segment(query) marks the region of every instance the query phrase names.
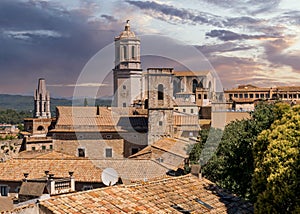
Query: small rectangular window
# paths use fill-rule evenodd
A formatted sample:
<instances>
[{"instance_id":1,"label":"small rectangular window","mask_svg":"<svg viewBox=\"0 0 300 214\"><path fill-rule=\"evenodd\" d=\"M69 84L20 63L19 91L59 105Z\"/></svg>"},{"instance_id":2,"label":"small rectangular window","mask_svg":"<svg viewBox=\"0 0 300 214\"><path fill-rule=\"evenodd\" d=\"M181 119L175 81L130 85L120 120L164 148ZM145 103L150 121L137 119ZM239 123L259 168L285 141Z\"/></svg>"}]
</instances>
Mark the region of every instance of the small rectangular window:
<instances>
[{"instance_id":1,"label":"small rectangular window","mask_svg":"<svg viewBox=\"0 0 300 214\"><path fill-rule=\"evenodd\" d=\"M186 109L183 109L183 112L186 112Z\"/></svg>"},{"instance_id":2,"label":"small rectangular window","mask_svg":"<svg viewBox=\"0 0 300 214\"><path fill-rule=\"evenodd\" d=\"M238 94L234 94L234 98L238 98Z\"/></svg>"},{"instance_id":3,"label":"small rectangular window","mask_svg":"<svg viewBox=\"0 0 300 214\"><path fill-rule=\"evenodd\" d=\"M46 150L46 146L42 146L42 150Z\"/></svg>"},{"instance_id":4,"label":"small rectangular window","mask_svg":"<svg viewBox=\"0 0 300 214\"><path fill-rule=\"evenodd\" d=\"M243 98L243 94L239 94L239 98Z\"/></svg>"},{"instance_id":5,"label":"small rectangular window","mask_svg":"<svg viewBox=\"0 0 300 214\"><path fill-rule=\"evenodd\" d=\"M105 157L107 158L111 158L112 156L112 148L106 148L105 151Z\"/></svg>"},{"instance_id":6,"label":"small rectangular window","mask_svg":"<svg viewBox=\"0 0 300 214\"><path fill-rule=\"evenodd\" d=\"M126 103L123 103L123 107L126 107Z\"/></svg>"},{"instance_id":7,"label":"small rectangular window","mask_svg":"<svg viewBox=\"0 0 300 214\"><path fill-rule=\"evenodd\" d=\"M51 151L53 149L53 145L50 145L49 148Z\"/></svg>"},{"instance_id":8,"label":"small rectangular window","mask_svg":"<svg viewBox=\"0 0 300 214\"><path fill-rule=\"evenodd\" d=\"M244 94L244 98L248 98L248 94Z\"/></svg>"},{"instance_id":9,"label":"small rectangular window","mask_svg":"<svg viewBox=\"0 0 300 214\"><path fill-rule=\"evenodd\" d=\"M1 196L8 196L8 186L0 186L0 190Z\"/></svg>"},{"instance_id":10,"label":"small rectangular window","mask_svg":"<svg viewBox=\"0 0 300 214\"><path fill-rule=\"evenodd\" d=\"M78 148L78 157L85 157L85 149L83 148Z\"/></svg>"},{"instance_id":11,"label":"small rectangular window","mask_svg":"<svg viewBox=\"0 0 300 214\"><path fill-rule=\"evenodd\" d=\"M255 94L255 98L259 98L259 94Z\"/></svg>"},{"instance_id":12,"label":"small rectangular window","mask_svg":"<svg viewBox=\"0 0 300 214\"><path fill-rule=\"evenodd\" d=\"M191 109L190 112L193 113L194 113L194 109Z\"/></svg>"},{"instance_id":13,"label":"small rectangular window","mask_svg":"<svg viewBox=\"0 0 300 214\"><path fill-rule=\"evenodd\" d=\"M207 99L207 94L204 94L204 99Z\"/></svg>"},{"instance_id":14,"label":"small rectangular window","mask_svg":"<svg viewBox=\"0 0 300 214\"><path fill-rule=\"evenodd\" d=\"M32 147L32 151L35 151L37 149L34 147Z\"/></svg>"},{"instance_id":15,"label":"small rectangular window","mask_svg":"<svg viewBox=\"0 0 300 214\"><path fill-rule=\"evenodd\" d=\"M159 121L159 126L162 126L163 122L161 121Z\"/></svg>"},{"instance_id":16,"label":"small rectangular window","mask_svg":"<svg viewBox=\"0 0 300 214\"><path fill-rule=\"evenodd\" d=\"M201 94L198 94L198 99L201 99Z\"/></svg>"},{"instance_id":17,"label":"small rectangular window","mask_svg":"<svg viewBox=\"0 0 300 214\"><path fill-rule=\"evenodd\" d=\"M254 97L253 94L250 94L250 98L253 98Z\"/></svg>"},{"instance_id":18,"label":"small rectangular window","mask_svg":"<svg viewBox=\"0 0 300 214\"><path fill-rule=\"evenodd\" d=\"M123 87L124 91L126 88L126 86L124 84Z\"/></svg>"}]
</instances>

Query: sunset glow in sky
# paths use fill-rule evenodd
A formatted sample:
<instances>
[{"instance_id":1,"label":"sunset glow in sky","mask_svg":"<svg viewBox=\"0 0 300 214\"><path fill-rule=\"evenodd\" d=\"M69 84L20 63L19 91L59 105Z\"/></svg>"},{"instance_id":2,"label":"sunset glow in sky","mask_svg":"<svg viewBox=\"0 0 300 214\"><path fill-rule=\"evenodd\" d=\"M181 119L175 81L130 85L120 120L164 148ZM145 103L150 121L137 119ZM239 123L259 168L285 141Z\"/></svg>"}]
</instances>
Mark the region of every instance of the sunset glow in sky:
<instances>
[{"instance_id":1,"label":"sunset glow in sky","mask_svg":"<svg viewBox=\"0 0 300 214\"><path fill-rule=\"evenodd\" d=\"M54 96L71 97L77 79L85 64L102 48L112 43L114 38L122 31L126 20L130 19L132 29L138 35L156 34L171 37L198 48L210 62L218 74L225 88L235 87L239 84L251 84L259 86L294 85L300 85L300 2L296 0L193 0L186 1L164 0L147 1L124 0L67 0L63 1L55 0L42 1L36 0L0 0L0 70L1 74L0 83L0 93L19 94L31 94L36 87L38 77L44 77L49 85L49 89Z\"/></svg>"}]
</instances>

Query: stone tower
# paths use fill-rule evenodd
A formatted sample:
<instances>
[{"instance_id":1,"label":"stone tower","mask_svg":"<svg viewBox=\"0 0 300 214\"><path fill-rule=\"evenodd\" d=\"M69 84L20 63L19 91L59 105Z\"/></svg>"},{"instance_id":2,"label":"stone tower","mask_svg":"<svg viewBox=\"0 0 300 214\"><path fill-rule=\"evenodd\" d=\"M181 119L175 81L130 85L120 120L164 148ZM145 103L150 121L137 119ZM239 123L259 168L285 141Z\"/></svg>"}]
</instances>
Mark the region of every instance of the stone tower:
<instances>
[{"instance_id":1,"label":"stone tower","mask_svg":"<svg viewBox=\"0 0 300 214\"><path fill-rule=\"evenodd\" d=\"M146 76L147 85L148 111L148 145L149 145L160 139L164 137L173 137L173 68L148 68Z\"/></svg>"},{"instance_id":2,"label":"stone tower","mask_svg":"<svg viewBox=\"0 0 300 214\"><path fill-rule=\"evenodd\" d=\"M141 100L141 90L142 72L140 58L140 38L136 37L134 32L130 30L129 20L127 20L124 31L120 35L115 38L115 68L113 69L114 81L114 105L118 107L126 107L130 106L133 102L133 100Z\"/></svg>"},{"instance_id":3,"label":"stone tower","mask_svg":"<svg viewBox=\"0 0 300 214\"><path fill-rule=\"evenodd\" d=\"M49 91L46 90L46 84L45 79L41 78L40 78L38 82L38 89L35 90L34 99L34 117L39 118L51 118L50 103L50 95Z\"/></svg>"}]
</instances>

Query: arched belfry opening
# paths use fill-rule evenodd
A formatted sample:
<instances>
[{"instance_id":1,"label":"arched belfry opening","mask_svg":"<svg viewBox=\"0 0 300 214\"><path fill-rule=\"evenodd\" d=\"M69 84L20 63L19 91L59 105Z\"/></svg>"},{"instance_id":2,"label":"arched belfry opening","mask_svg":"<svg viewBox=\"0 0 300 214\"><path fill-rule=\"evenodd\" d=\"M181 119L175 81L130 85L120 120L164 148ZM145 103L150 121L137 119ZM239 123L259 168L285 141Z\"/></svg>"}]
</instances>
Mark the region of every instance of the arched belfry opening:
<instances>
[{"instance_id":1,"label":"arched belfry opening","mask_svg":"<svg viewBox=\"0 0 300 214\"><path fill-rule=\"evenodd\" d=\"M158 87L158 100L164 100L164 88L163 84L159 84Z\"/></svg>"},{"instance_id":2,"label":"arched belfry opening","mask_svg":"<svg viewBox=\"0 0 300 214\"><path fill-rule=\"evenodd\" d=\"M192 83L192 92L195 93L196 91L197 86L198 88L198 82L195 78Z\"/></svg>"}]
</instances>

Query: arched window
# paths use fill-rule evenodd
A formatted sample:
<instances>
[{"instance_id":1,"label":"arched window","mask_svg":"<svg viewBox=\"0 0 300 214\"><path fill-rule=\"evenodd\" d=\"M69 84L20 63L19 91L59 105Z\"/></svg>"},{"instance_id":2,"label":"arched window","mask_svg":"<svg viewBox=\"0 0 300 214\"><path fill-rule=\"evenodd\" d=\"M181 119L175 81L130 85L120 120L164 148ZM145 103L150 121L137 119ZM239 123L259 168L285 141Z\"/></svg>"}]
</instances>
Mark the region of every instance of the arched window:
<instances>
[{"instance_id":1,"label":"arched window","mask_svg":"<svg viewBox=\"0 0 300 214\"><path fill-rule=\"evenodd\" d=\"M127 50L126 46L123 46L123 52L124 60L127 60Z\"/></svg>"},{"instance_id":2,"label":"arched window","mask_svg":"<svg viewBox=\"0 0 300 214\"><path fill-rule=\"evenodd\" d=\"M194 79L192 83L192 92L195 93L196 91L197 86L198 88L198 83L196 79Z\"/></svg>"},{"instance_id":3,"label":"arched window","mask_svg":"<svg viewBox=\"0 0 300 214\"><path fill-rule=\"evenodd\" d=\"M135 48L136 47L132 46L131 55L132 53L132 59L136 58L135 57Z\"/></svg>"},{"instance_id":4,"label":"arched window","mask_svg":"<svg viewBox=\"0 0 300 214\"><path fill-rule=\"evenodd\" d=\"M164 98L164 91L163 86L164 85L160 84L158 86L158 100L163 100Z\"/></svg>"},{"instance_id":5,"label":"arched window","mask_svg":"<svg viewBox=\"0 0 300 214\"><path fill-rule=\"evenodd\" d=\"M203 82L201 80L198 85L199 88L205 88L203 86Z\"/></svg>"},{"instance_id":6,"label":"arched window","mask_svg":"<svg viewBox=\"0 0 300 214\"><path fill-rule=\"evenodd\" d=\"M38 126L37 130L40 131L41 131L45 130L43 126Z\"/></svg>"}]
</instances>

